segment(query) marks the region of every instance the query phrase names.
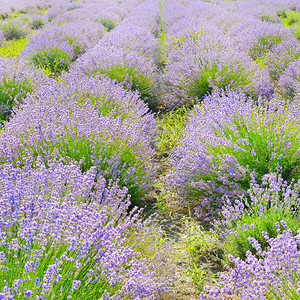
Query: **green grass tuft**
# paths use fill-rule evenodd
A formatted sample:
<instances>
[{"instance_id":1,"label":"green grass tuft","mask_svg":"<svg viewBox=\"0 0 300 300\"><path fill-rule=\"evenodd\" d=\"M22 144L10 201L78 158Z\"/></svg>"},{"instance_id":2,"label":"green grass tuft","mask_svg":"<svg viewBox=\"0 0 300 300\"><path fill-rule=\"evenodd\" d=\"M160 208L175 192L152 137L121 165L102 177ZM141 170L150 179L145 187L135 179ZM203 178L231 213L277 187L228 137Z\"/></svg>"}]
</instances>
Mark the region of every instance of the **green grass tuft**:
<instances>
[{"instance_id":1,"label":"green grass tuft","mask_svg":"<svg viewBox=\"0 0 300 300\"><path fill-rule=\"evenodd\" d=\"M248 240L249 237L254 237L260 244L263 251L267 250L268 243L262 234L263 231L267 233L270 238L274 238L278 236L277 227L276 229L275 223L284 220L288 228L292 230L295 235L300 226L299 222L299 218L293 217L290 213L277 210L273 209L269 209L264 211L262 215L258 214L257 212L251 215L245 215L238 221L236 225L229 229L233 233L228 235L227 234L224 244L224 250L230 254L236 257L240 257L242 259L246 259L246 252L249 251L256 255L256 250L252 247ZM228 263L228 256L226 253L225 258L226 263ZM281 224L281 232L285 228Z\"/></svg>"},{"instance_id":2,"label":"green grass tuft","mask_svg":"<svg viewBox=\"0 0 300 300\"><path fill-rule=\"evenodd\" d=\"M187 121L187 116L190 111L187 107L183 106L182 108L176 109L164 114L161 114L161 118L159 120L158 127L160 131L157 140L157 146L159 152L165 152L170 150L177 145L178 138L182 133L182 131Z\"/></svg>"},{"instance_id":3,"label":"green grass tuft","mask_svg":"<svg viewBox=\"0 0 300 300\"><path fill-rule=\"evenodd\" d=\"M67 71L72 61L71 56L58 47L54 47L56 48L39 49L31 56L28 59L30 63L36 67L44 70L46 75L50 77L57 78L63 71Z\"/></svg>"},{"instance_id":4,"label":"green grass tuft","mask_svg":"<svg viewBox=\"0 0 300 300\"><path fill-rule=\"evenodd\" d=\"M20 39L7 41L4 45L0 46L0 56L4 58L10 58L18 56L23 49L25 47L29 40L26 38L22 38Z\"/></svg>"}]
</instances>

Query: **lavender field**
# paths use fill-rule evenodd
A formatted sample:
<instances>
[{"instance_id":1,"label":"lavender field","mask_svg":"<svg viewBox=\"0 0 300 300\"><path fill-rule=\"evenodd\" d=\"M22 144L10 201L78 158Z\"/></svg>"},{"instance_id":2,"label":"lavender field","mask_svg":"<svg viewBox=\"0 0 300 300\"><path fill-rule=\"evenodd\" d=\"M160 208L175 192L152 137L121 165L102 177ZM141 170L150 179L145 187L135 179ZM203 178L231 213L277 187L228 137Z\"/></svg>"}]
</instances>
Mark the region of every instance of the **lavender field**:
<instances>
[{"instance_id":1,"label":"lavender field","mask_svg":"<svg viewBox=\"0 0 300 300\"><path fill-rule=\"evenodd\" d=\"M176 300L221 299L225 300L284 299L300 300L300 0L0 0L0 299L68 300Z\"/></svg>"}]
</instances>

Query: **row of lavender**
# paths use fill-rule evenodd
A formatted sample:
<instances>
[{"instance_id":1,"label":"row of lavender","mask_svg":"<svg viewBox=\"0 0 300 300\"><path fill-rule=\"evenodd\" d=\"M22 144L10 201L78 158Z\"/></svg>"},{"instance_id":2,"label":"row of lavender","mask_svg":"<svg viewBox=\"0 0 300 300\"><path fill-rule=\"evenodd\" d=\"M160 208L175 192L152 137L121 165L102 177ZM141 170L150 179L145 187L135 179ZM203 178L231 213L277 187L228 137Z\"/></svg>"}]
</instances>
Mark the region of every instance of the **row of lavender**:
<instances>
[{"instance_id":1,"label":"row of lavender","mask_svg":"<svg viewBox=\"0 0 300 300\"><path fill-rule=\"evenodd\" d=\"M3 108L3 126L0 133L0 155L1 159L0 176L1 209L0 214L1 242L0 261L0 299L155 299L165 292L170 282L165 250L161 243L161 233L151 226L150 220L144 223L140 220L138 211L130 205L139 201L153 181L156 170L153 160L154 152L152 147L156 122L147 105L141 98L149 102L156 98L156 51L158 44L156 37L159 15L159 2L153 1L128 1L120 6L116 2L104 4L75 2L71 10L66 6L55 5L46 13L48 22L35 33L17 58L1 60L2 92L8 100ZM152 44L145 47L145 42L150 40ZM3 22L20 22L16 19Z\"/></svg>"},{"instance_id":2,"label":"row of lavender","mask_svg":"<svg viewBox=\"0 0 300 300\"><path fill-rule=\"evenodd\" d=\"M168 281L161 276L168 270L161 254L158 235L142 224L134 213L127 215L129 201L125 199L128 191L131 203L138 203L153 182L157 168L153 163L156 123L148 108L157 110L159 106L166 109L198 103L188 117L188 122L171 154L171 168L166 178L166 186L183 201L193 206L198 217L221 218L228 252L238 258L226 257L232 267L229 272L220 275L224 289L207 289L213 299L236 293L243 299L269 297L270 283L277 284L277 297L284 297L282 281L274 274L287 265L284 275L293 293L299 281L294 271L298 264L297 243L298 184L293 183L299 179L298 155L299 50L296 23L288 18L300 10L296 3L280 1L260 3L245 1L230 2L216 1L149 1L141 4L137 1L106 4L76 2L64 5L53 1L51 9L44 6L44 14L25 16L4 16L2 31L6 44L10 39L8 33L26 34L27 43L17 59L1 61L3 107L1 113L3 124L0 137L0 147L3 177L3 203L2 230L3 236L2 269L5 280L2 285L4 299L67 297L92 299L101 298L155 298L167 289ZM290 247L278 252L269 269L269 258L278 244L288 242ZM271 224L263 235L261 224L266 218ZM259 267L261 276L256 285L251 284ZM234 246L241 241L241 235L247 242L238 249ZM29 28L36 19L41 26ZM290 230L279 236L280 231L288 226ZM10 119L11 110L14 105L14 116ZM244 250L253 250L255 257Z\"/></svg>"},{"instance_id":3,"label":"row of lavender","mask_svg":"<svg viewBox=\"0 0 300 300\"><path fill-rule=\"evenodd\" d=\"M171 167L165 179L165 185L179 203L193 207L196 216L202 219L215 220L225 252L226 271L219 274L218 286L207 287L200 297L204 299L272 299L300 299L300 275L299 187L300 169L299 119L300 81L300 45L298 33L300 22L300 7L298 1L165 1L165 8L162 18L165 32L163 54L165 60L162 105L168 109L181 106L194 107L187 117L186 125L170 154Z\"/></svg>"}]
</instances>

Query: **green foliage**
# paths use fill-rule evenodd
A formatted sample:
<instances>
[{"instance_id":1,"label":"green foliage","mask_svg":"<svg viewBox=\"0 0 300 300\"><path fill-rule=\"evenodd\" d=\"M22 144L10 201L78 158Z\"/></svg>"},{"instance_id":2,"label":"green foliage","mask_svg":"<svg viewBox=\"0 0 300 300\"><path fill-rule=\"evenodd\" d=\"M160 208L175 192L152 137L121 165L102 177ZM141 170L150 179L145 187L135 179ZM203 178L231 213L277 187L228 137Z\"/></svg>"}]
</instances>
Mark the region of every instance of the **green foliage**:
<instances>
[{"instance_id":1,"label":"green foliage","mask_svg":"<svg viewBox=\"0 0 300 300\"><path fill-rule=\"evenodd\" d=\"M294 300L299 300L299 293L295 287L299 286L298 284L300 281L300 276L299 272L295 271L294 272L293 276L289 276L288 279L283 275L279 273L276 273L275 276L276 276L280 279L280 283L278 287L282 292L280 296L275 292L273 287L271 286L268 290L267 295L267 299L278 300L282 300L282 296L283 295L286 296L285 299Z\"/></svg>"},{"instance_id":2,"label":"green foliage","mask_svg":"<svg viewBox=\"0 0 300 300\"><path fill-rule=\"evenodd\" d=\"M3 12L4 13L0 13L0 18L1 20L5 20L9 18L9 15L7 13Z\"/></svg>"},{"instance_id":3,"label":"green foliage","mask_svg":"<svg viewBox=\"0 0 300 300\"><path fill-rule=\"evenodd\" d=\"M234 69L229 65L222 68L216 64L209 65L207 66L203 66L201 73L192 80L187 87L185 86L183 87L179 86L179 88L183 88L187 90L187 94L189 98L202 100L204 96L213 91L213 87L225 89L229 87L232 89L241 88L250 84L251 82L251 72L245 69L242 65L237 63L236 68L237 66L239 70Z\"/></svg>"},{"instance_id":4,"label":"green foliage","mask_svg":"<svg viewBox=\"0 0 300 300\"><path fill-rule=\"evenodd\" d=\"M85 52L83 48L81 46L76 39L76 38L68 36L66 36L64 37L66 41L67 41L70 46L72 46L72 47L75 55L73 59L73 60L77 59L79 56Z\"/></svg>"},{"instance_id":5,"label":"green foliage","mask_svg":"<svg viewBox=\"0 0 300 300\"><path fill-rule=\"evenodd\" d=\"M26 38L22 38L20 39L7 41L4 45L0 46L0 56L4 58L9 58L13 57L18 56L23 49L26 45L28 43L28 39Z\"/></svg>"},{"instance_id":6,"label":"green foliage","mask_svg":"<svg viewBox=\"0 0 300 300\"><path fill-rule=\"evenodd\" d=\"M282 41L282 37L278 36L274 36L268 35L270 36L264 36L258 39L257 43L250 49L250 54L249 52L250 57L254 60L256 60L260 59L265 56L268 52L272 50L273 46L281 42Z\"/></svg>"},{"instance_id":7,"label":"green foliage","mask_svg":"<svg viewBox=\"0 0 300 300\"><path fill-rule=\"evenodd\" d=\"M189 34L185 34L178 38L172 39L169 43L170 45L176 49L177 49L181 47L188 42L192 42L196 43L197 42L199 37L202 36L203 36L204 32L202 30L198 30L200 31Z\"/></svg>"},{"instance_id":8,"label":"green foliage","mask_svg":"<svg viewBox=\"0 0 300 300\"><path fill-rule=\"evenodd\" d=\"M213 252L220 248L217 236L217 232L209 232L205 231L203 227L197 225L194 220L191 216L191 212L189 208L189 218L183 218L183 221L187 221L188 231L187 235L180 234L182 237L182 246L180 250L183 250L188 253L186 259L188 260L189 266L186 272L186 274L190 277L192 282L197 286L197 291L200 292L203 290L204 284L204 280L212 277L213 276L207 277L206 273L203 269L199 260L199 255L208 255Z\"/></svg>"},{"instance_id":9,"label":"green foliage","mask_svg":"<svg viewBox=\"0 0 300 300\"><path fill-rule=\"evenodd\" d=\"M50 48L43 48L39 49L28 58L29 62L35 66L35 67L40 68L44 70L46 75L54 78L59 76L63 71L67 71L72 61L72 59L69 53L64 52L61 48L57 47Z\"/></svg>"},{"instance_id":10,"label":"green foliage","mask_svg":"<svg viewBox=\"0 0 300 300\"><path fill-rule=\"evenodd\" d=\"M27 93L29 93L33 91L33 87L29 81L21 81L17 79L14 78L4 77L1 82L0 85L0 122L3 122L4 120L8 120L9 116L11 115L11 111L14 105L18 103L24 98L26 97Z\"/></svg>"},{"instance_id":11,"label":"green foliage","mask_svg":"<svg viewBox=\"0 0 300 300\"><path fill-rule=\"evenodd\" d=\"M215 129L215 135L225 136L229 142L229 145L207 146L207 150L214 159L214 163L221 164L219 157L223 157L227 155L232 155L241 166L245 167L249 166L250 170L255 170L256 179L259 184L263 176L270 173L276 172L278 162L281 167L281 173L284 180L291 182L293 179L298 180L300 177L300 157L296 155L297 151L300 147L299 134L299 127L285 115L273 114L268 114L264 112L259 112L257 108L257 112L253 112L250 120L246 120L242 117L238 116L234 117L227 123L222 125L222 129ZM237 183L245 190L249 189L250 178L249 174ZM247 143L241 144L241 139L247 140Z\"/></svg>"},{"instance_id":12,"label":"green foliage","mask_svg":"<svg viewBox=\"0 0 300 300\"><path fill-rule=\"evenodd\" d=\"M235 225L230 228L231 234L227 235L224 244L224 250L230 254L236 257L240 257L242 259L246 259L246 252L250 251L254 254L256 254L256 250L252 247L248 240L249 236L255 238L260 244L263 251L267 250L268 243L264 237L263 238L262 232L266 232L270 238L275 238L279 233L276 228L275 223L284 220L288 228L292 230L295 235L300 226L298 217L293 217L292 214L287 211L283 212L274 208L269 209L263 211L262 216L259 212L259 208L258 208L250 215L245 214ZM225 260L228 264L227 255L225 255ZM281 224L281 232L285 228Z\"/></svg>"},{"instance_id":13,"label":"green foliage","mask_svg":"<svg viewBox=\"0 0 300 300\"><path fill-rule=\"evenodd\" d=\"M115 80L121 83L123 83L124 87L132 91L139 91L141 99L148 103L149 107L153 109L156 103L155 88L155 83L151 77L146 74L141 74L138 68L132 66L120 65L113 65L107 68L98 68L93 72L96 74L98 73L106 75L109 79Z\"/></svg>"},{"instance_id":14,"label":"green foliage","mask_svg":"<svg viewBox=\"0 0 300 300\"><path fill-rule=\"evenodd\" d=\"M24 38L28 34L27 30L18 23L12 22L7 22L2 25L1 28L2 31L6 40L11 40Z\"/></svg>"},{"instance_id":15,"label":"green foliage","mask_svg":"<svg viewBox=\"0 0 300 300\"><path fill-rule=\"evenodd\" d=\"M177 145L177 142L187 121L187 116L190 110L187 107L183 106L182 107L160 115L158 126L159 130L159 134L157 138L157 143L158 151L161 152L169 151L170 150Z\"/></svg>"},{"instance_id":16,"label":"green foliage","mask_svg":"<svg viewBox=\"0 0 300 300\"><path fill-rule=\"evenodd\" d=\"M285 11L279 11L278 14L279 18L282 25L290 29L295 37L299 40L300 40L300 11L294 10L287 10Z\"/></svg>"},{"instance_id":17,"label":"green foliage","mask_svg":"<svg viewBox=\"0 0 300 300\"><path fill-rule=\"evenodd\" d=\"M89 259L80 258L76 251L72 252L67 250L67 245L53 245L49 242L44 248L32 241L30 242L31 246L29 251L24 249L28 249L28 244L19 239L18 242L21 248L17 251L10 251L7 246L0 246L0 251L5 253L5 257L7 261L5 264L9 268L1 268L0 273L0 287L2 291L7 286L13 288L15 280L20 279L21 283L17 294L14 295L14 299L24 299L24 294L25 290L32 290L32 297L41 294L41 287L35 284L34 278L38 278L42 281L48 267L60 261L59 266L62 277L57 284L53 285L53 288L47 296L47 299L52 299L59 296L59 299L67 299L70 294L72 295L72 299L81 299L84 292L84 299L97 299L102 296L105 290L112 291L111 287L101 275L95 273L92 277L92 279L89 283L87 273L96 265L96 252L92 250L89 251ZM26 261L31 261L36 262L36 252L43 253L39 254L38 263L35 272L32 271L26 272L24 266ZM79 288L70 293L73 280L81 280ZM75 266L76 262L81 264L80 272ZM60 259L64 254L67 259ZM97 277L97 283L92 282ZM16 237L12 236L10 240ZM114 288L117 290L117 286Z\"/></svg>"},{"instance_id":18,"label":"green foliage","mask_svg":"<svg viewBox=\"0 0 300 300\"><path fill-rule=\"evenodd\" d=\"M44 26L44 22L40 19L37 19L33 20L30 24L30 28L34 30L42 28Z\"/></svg>"},{"instance_id":19,"label":"green foliage","mask_svg":"<svg viewBox=\"0 0 300 300\"><path fill-rule=\"evenodd\" d=\"M271 22L273 23L274 21L271 16L266 15L262 15L261 18L262 21Z\"/></svg>"},{"instance_id":20,"label":"green foliage","mask_svg":"<svg viewBox=\"0 0 300 300\"><path fill-rule=\"evenodd\" d=\"M106 28L107 32L109 32L115 28L115 23L111 20L107 18L101 18L100 21L102 25Z\"/></svg>"}]
</instances>

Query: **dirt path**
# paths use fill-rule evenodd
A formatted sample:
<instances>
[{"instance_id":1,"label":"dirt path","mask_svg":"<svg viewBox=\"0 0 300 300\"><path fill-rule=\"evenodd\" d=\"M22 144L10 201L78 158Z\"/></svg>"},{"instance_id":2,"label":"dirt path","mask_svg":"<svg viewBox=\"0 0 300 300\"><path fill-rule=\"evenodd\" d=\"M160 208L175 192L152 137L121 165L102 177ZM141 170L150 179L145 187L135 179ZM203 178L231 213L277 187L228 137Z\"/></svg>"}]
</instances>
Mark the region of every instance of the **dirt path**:
<instances>
[{"instance_id":1,"label":"dirt path","mask_svg":"<svg viewBox=\"0 0 300 300\"><path fill-rule=\"evenodd\" d=\"M157 208L158 198L162 190L154 187L146 196L143 204L145 216L150 215L157 214L157 217L155 218L156 226L164 231L166 235L166 240L171 244L169 255L174 264L174 273L176 279L171 289L169 294L164 296L161 300L189 300L192 298L199 299L199 293L197 290L197 285L193 283L191 277L188 273L189 265L189 258L188 250L185 244L188 238L190 229L190 224L187 211L181 208L174 206L168 212L163 213L161 209ZM215 284L214 280L207 277L214 275L221 270L219 255L208 255L198 254L197 259L198 263L201 268L206 274L204 277L203 284ZM157 181L158 183L162 181L169 167L168 160L168 153L164 153L156 157L156 162L160 167L157 177ZM207 228L208 224L202 224L198 221L195 221L194 225L198 227L202 226Z\"/></svg>"}]
</instances>

